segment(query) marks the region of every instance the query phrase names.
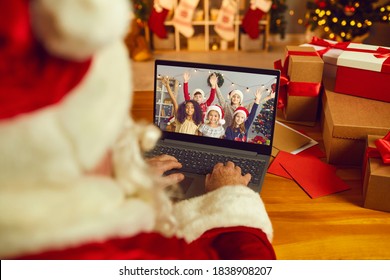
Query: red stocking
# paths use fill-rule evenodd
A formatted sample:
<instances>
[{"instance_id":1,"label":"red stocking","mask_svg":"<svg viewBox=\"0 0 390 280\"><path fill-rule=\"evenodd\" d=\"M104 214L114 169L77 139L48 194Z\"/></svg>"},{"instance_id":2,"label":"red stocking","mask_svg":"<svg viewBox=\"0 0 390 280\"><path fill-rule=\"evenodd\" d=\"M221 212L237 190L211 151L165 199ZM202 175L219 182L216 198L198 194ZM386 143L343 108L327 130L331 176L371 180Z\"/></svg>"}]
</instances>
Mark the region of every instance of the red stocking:
<instances>
[{"instance_id":1,"label":"red stocking","mask_svg":"<svg viewBox=\"0 0 390 280\"><path fill-rule=\"evenodd\" d=\"M164 25L165 20L169 12L170 11L164 8L161 8L161 11L157 11L155 7L154 6L151 13L148 21L148 25L151 31L155 34L160 38L165 39L163 38L167 38L167 33L166 29Z\"/></svg>"},{"instance_id":2,"label":"red stocking","mask_svg":"<svg viewBox=\"0 0 390 280\"><path fill-rule=\"evenodd\" d=\"M245 15L244 16L242 23L242 27L243 29L248 35L251 39L256 39L258 38L260 33L259 22L265 13L261 10L259 8L253 9L249 8Z\"/></svg>"}]
</instances>

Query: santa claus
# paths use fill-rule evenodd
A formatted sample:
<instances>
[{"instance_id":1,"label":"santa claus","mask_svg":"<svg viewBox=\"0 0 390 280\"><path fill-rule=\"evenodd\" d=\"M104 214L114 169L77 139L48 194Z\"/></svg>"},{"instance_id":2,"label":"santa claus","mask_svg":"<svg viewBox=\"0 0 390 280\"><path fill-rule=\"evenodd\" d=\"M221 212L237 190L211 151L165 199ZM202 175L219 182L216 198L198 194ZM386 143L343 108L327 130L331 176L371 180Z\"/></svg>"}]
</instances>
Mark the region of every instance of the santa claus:
<instances>
[{"instance_id":1,"label":"santa claus","mask_svg":"<svg viewBox=\"0 0 390 280\"><path fill-rule=\"evenodd\" d=\"M166 155L148 160L143 159L143 152L152 148L159 136L159 131L151 125L135 123L129 115L132 88L129 56L123 43L131 18L129 0L80 0L76 1L64 0L0 0L0 77L0 258L8 259L276 259L272 244L272 226L260 196L247 187L250 175L242 176L240 168L232 163L217 164L206 180L207 192L202 196L173 203L165 187L183 180L183 174L162 175L165 171L182 166L176 159Z\"/></svg>"}]
</instances>

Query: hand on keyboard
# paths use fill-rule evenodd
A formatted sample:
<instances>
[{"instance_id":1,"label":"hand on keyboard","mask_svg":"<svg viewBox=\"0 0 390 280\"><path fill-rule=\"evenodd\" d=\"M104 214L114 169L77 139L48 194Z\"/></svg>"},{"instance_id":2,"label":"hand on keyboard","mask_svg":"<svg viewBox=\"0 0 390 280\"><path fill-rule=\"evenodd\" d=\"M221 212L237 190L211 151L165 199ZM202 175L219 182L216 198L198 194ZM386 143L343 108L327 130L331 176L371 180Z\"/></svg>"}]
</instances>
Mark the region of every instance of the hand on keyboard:
<instances>
[{"instance_id":1,"label":"hand on keyboard","mask_svg":"<svg viewBox=\"0 0 390 280\"><path fill-rule=\"evenodd\" d=\"M166 174L166 172L168 172L174 169L178 169L182 168L182 164L174 157L169 155L164 154L147 159L147 161L152 168L160 175ZM169 173L171 174L165 176L166 186L172 185L180 182L184 179L184 175L180 173Z\"/></svg>"},{"instance_id":2,"label":"hand on keyboard","mask_svg":"<svg viewBox=\"0 0 390 280\"><path fill-rule=\"evenodd\" d=\"M201 175L205 175L212 172L214 166L218 163L226 163L229 161L240 167L243 175L250 173L252 177L250 182L255 184L259 183L263 169L266 168L266 162L262 159L249 159L246 157L239 157L232 155L229 156L221 153L213 153L204 151L189 149L167 146L158 146L145 156L150 157L166 154L169 154L178 160L182 165L181 172L186 172L195 173Z\"/></svg>"},{"instance_id":3,"label":"hand on keyboard","mask_svg":"<svg viewBox=\"0 0 390 280\"><path fill-rule=\"evenodd\" d=\"M231 185L248 185L251 179L251 175L248 173L243 176L241 173L241 168L229 160L225 165L221 163L218 163L215 165L211 174L207 174L206 179L205 188L206 186L206 193L224 186Z\"/></svg>"}]
</instances>

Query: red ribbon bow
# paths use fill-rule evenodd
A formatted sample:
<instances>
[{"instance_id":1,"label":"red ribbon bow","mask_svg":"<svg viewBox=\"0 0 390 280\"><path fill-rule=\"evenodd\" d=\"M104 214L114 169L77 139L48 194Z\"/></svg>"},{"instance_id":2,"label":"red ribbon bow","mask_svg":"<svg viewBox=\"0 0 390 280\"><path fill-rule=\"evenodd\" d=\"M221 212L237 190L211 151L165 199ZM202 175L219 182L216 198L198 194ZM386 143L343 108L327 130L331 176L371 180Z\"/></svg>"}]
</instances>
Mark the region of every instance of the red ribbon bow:
<instances>
[{"instance_id":1,"label":"red ribbon bow","mask_svg":"<svg viewBox=\"0 0 390 280\"><path fill-rule=\"evenodd\" d=\"M376 147L368 147L366 153L366 159L371 158L381 158L384 164L390 164L390 132L388 132L386 136L380 139L378 139L374 142Z\"/></svg>"},{"instance_id":2,"label":"red ribbon bow","mask_svg":"<svg viewBox=\"0 0 390 280\"><path fill-rule=\"evenodd\" d=\"M381 157L384 164L390 164L390 130L385 137L380 139L377 139L375 142L376 149L378 150L380 157Z\"/></svg>"},{"instance_id":3,"label":"red ribbon bow","mask_svg":"<svg viewBox=\"0 0 390 280\"><path fill-rule=\"evenodd\" d=\"M380 139L376 139L374 143L376 147L367 147L363 164L363 176L364 176L366 168L367 163L369 158L381 158L384 164L390 164L390 131L389 131L386 136Z\"/></svg>"},{"instance_id":4,"label":"red ribbon bow","mask_svg":"<svg viewBox=\"0 0 390 280\"><path fill-rule=\"evenodd\" d=\"M370 50L355 48L348 48L348 47L350 43L348 42L341 42L333 43L326 41L326 40L315 37L314 36L309 44L325 47L326 48L322 50L318 50L317 53L322 57L328 50L333 49L339 49L345 51L350 51L359 52L370 53L376 57L377 58L386 58L382 65L381 72L390 73L390 49L382 47L378 47L378 49L376 50Z\"/></svg>"},{"instance_id":5,"label":"red ribbon bow","mask_svg":"<svg viewBox=\"0 0 390 280\"><path fill-rule=\"evenodd\" d=\"M326 48L325 50L317 51L317 53L321 56L325 53L330 49L338 49L346 51L364 52L368 53L372 53L375 57L379 58L388 57L390 56L390 49L380 47L376 50L372 50L356 48L350 48L348 47L350 43L351 42L341 42L333 43L326 41L326 40L315 37L314 36L309 44L325 47Z\"/></svg>"},{"instance_id":6,"label":"red ribbon bow","mask_svg":"<svg viewBox=\"0 0 390 280\"><path fill-rule=\"evenodd\" d=\"M284 63L284 67L282 64L282 60L278 60L274 62L274 68L281 71L280 86L278 102L277 108L282 109L287 105L287 94L295 96L317 96L320 92L321 87L321 83L301 82L294 82L290 81L287 73L288 69L289 55L315 56L319 55L315 52L290 51L289 51L285 58Z\"/></svg>"}]
</instances>

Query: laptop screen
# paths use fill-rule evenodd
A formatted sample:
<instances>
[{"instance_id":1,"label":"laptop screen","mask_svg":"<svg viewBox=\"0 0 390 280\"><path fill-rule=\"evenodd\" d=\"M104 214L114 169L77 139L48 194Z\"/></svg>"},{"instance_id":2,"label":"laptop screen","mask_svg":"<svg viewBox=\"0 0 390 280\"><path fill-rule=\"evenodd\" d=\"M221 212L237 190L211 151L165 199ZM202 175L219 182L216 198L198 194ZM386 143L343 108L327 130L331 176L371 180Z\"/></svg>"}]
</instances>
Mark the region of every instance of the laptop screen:
<instances>
[{"instance_id":1,"label":"laptop screen","mask_svg":"<svg viewBox=\"0 0 390 280\"><path fill-rule=\"evenodd\" d=\"M278 70L240 67L223 65L161 60L156 60L155 65L154 104L154 123L162 130L164 138L245 150L266 154L271 153L275 122L280 73Z\"/></svg>"}]
</instances>

